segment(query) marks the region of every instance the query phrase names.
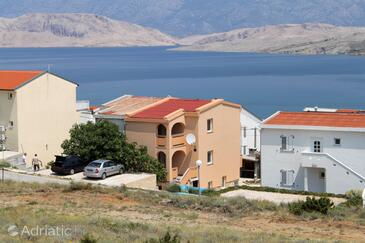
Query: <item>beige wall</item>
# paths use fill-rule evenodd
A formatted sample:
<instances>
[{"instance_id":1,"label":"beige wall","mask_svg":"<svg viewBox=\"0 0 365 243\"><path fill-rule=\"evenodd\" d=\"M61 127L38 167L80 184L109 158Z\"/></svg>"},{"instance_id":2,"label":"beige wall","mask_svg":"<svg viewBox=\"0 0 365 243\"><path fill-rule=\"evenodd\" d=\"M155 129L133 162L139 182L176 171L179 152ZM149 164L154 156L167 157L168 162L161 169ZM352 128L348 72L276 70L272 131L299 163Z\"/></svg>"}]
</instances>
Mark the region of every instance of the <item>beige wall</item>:
<instances>
[{"instance_id":1,"label":"beige wall","mask_svg":"<svg viewBox=\"0 0 365 243\"><path fill-rule=\"evenodd\" d=\"M208 187L208 182L212 181L214 188L222 186L222 177L226 175L228 183L239 179L239 172L241 164L240 149L240 110L241 109L222 104L202 113L199 118L198 143L198 148L199 158L203 163L201 169L201 187ZM209 150L213 150L213 165L207 165L207 153ZM207 120L213 118L213 133L207 133Z\"/></svg>"},{"instance_id":2,"label":"beige wall","mask_svg":"<svg viewBox=\"0 0 365 243\"><path fill-rule=\"evenodd\" d=\"M18 130L18 151L28 153L28 164L35 153L42 160L44 165L53 160L55 155L59 155L62 151L61 146L62 142L69 137L69 130L78 120L78 115L76 111L76 85L70 82L64 80L51 74L45 74L37 79L21 87L16 91L17 103L17 114L18 118L14 129Z\"/></svg>"},{"instance_id":3,"label":"beige wall","mask_svg":"<svg viewBox=\"0 0 365 243\"><path fill-rule=\"evenodd\" d=\"M15 93L16 92L8 91L0 91L0 125L8 127L10 123L10 121L13 121L15 125L16 123L17 125L17 97ZM11 150L18 151L18 134L17 129L13 129L9 128L6 132L7 141L6 142L6 149ZM13 95L13 99L9 99L9 94Z\"/></svg>"}]
</instances>

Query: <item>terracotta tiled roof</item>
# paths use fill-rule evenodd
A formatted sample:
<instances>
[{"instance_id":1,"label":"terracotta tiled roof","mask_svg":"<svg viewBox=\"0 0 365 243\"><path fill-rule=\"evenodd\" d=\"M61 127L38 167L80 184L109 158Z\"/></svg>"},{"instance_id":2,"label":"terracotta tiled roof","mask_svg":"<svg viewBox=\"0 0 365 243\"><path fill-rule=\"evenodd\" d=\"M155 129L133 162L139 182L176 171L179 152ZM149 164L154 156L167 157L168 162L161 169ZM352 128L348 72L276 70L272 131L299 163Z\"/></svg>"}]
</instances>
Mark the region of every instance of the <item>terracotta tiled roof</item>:
<instances>
[{"instance_id":1,"label":"terracotta tiled roof","mask_svg":"<svg viewBox=\"0 0 365 243\"><path fill-rule=\"evenodd\" d=\"M98 112L101 115L117 115L122 116L128 113L134 112L144 107L152 104L162 99L163 98L153 97L134 96L128 95L126 95L119 98L109 102L103 105Z\"/></svg>"},{"instance_id":2,"label":"terracotta tiled roof","mask_svg":"<svg viewBox=\"0 0 365 243\"><path fill-rule=\"evenodd\" d=\"M180 109L182 109L187 112L194 112L198 108L211 102L211 100L188 99L181 99L171 98L162 103L159 104L146 109L133 115L132 118L142 118L157 119L161 119L165 117L165 116L174 112Z\"/></svg>"},{"instance_id":3,"label":"terracotta tiled roof","mask_svg":"<svg viewBox=\"0 0 365 243\"><path fill-rule=\"evenodd\" d=\"M313 126L336 127L361 128L365 128L365 114L352 113L330 112L281 112L265 121L264 124L269 125L276 125L299 126Z\"/></svg>"},{"instance_id":4,"label":"terracotta tiled roof","mask_svg":"<svg viewBox=\"0 0 365 243\"><path fill-rule=\"evenodd\" d=\"M33 79L43 73L45 72L43 71L0 71L0 90L14 90L20 86Z\"/></svg>"},{"instance_id":5,"label":"terracotta tiled roof","mask_svg":"<svg viewBox=\"0 0 365 243\"><path fill-rule=\"evenodd\" d=\"M340 109L336 110L336 112L341 113L358 113L359 111L360 110L352 109Z\"/></svg>"}]
</instances>

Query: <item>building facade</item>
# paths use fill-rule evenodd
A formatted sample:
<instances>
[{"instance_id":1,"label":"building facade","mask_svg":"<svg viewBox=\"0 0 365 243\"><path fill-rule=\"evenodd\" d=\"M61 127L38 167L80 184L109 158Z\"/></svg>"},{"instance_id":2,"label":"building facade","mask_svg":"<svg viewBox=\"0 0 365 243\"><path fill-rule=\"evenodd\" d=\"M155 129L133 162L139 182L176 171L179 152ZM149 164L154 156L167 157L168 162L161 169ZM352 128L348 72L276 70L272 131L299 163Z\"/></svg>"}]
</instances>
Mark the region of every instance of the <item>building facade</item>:
<instances>
[{"instance_id":1,"label":"building facade","mask_svg":"<svg viewBox=\"0 0 365 243\"><path fill-rule=\"evenodd\" d=\"M41 71L0 71L0 127L5 130L6 141L5 142L5 150L14 151L27 154L28 159L27 164L31 163L31 159L36 153L42 161L44 165L53 160L55 155L61 154L61 143L69 137L69 130L78 120L78 115L76 111L76 92L77 84L50 73Z\"/></svg>"},{"instance_id":2,"label":"building facade","mask_svg":"<svg viewBox=\"0 0 365 243\"><path fill-rule=\"evenodd\" d=\"M181 184L189 184L206 188L212 188L223 187L237 182L239 178L239 169L241 165L240 146L240 105L234 104L220 99L210 100L197 100L170 98L168 97L152 104L126 116L126 134L128 141L137 143L141 145L147 146L149 154L159 160L166 168L168 176L167 180L171 182L175 181ZM198 182L198 169L196 165L197 159L203 162L200 168L200 182ZM195 137L189 145L187 141L187 136L191 136Z\"/></svg>"},{"instance_id":3,"label":"building facade","mask_svg":"<svg viewBox=\"0 0 365 243\"><path fill-rule=\"evenodd\" d=\"M264 121L261 130L261 173L262 185L271 187L306 191L335 193L342 194L352 189L363 189L365 186L365 165L364 161L365 155L365 114L349 112L314 112L279 112Z\"/></svg>"}]
</instances>

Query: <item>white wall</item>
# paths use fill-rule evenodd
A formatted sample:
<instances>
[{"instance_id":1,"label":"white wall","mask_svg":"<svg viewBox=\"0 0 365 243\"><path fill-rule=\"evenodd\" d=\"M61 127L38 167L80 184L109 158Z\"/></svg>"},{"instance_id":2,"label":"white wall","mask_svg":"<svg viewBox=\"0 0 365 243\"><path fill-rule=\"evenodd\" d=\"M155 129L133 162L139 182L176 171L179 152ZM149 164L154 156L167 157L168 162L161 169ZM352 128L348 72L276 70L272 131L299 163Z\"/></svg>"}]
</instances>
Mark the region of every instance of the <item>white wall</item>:
<instances>
[{"instance_id":1,"label":"white wall","mask_svg":"<svg viewBox=\"0 0 365 243\"><path fill-rule=\"evenodd\" d=\"M246 156L248 153L249 149L255 149L260 150L260 131L259 126L261 122L261 120L251 113L246 110L246 109L242 108L241 111L240 117L241 127L241 153L243 156L243 147L246 146ZM246 128L246 136L244 136L244 128ZM255 131L255 127L256 129L256 134ZM256 137L256 141L255 143L255 139Z\"/></svg>"},{"instance_id":2,"label":"white wall","mask_svg":"<svg viewBox=\"0 0 365 243\"><path fill-rule=\"evenodd\" d=\"M297 130L274 129L262 128L261 133L261 174L263 186L277 187L299 190L304 190L304 167L300 165L312 167L324 168L326 172L326 182L325 187L327 192L342 193L355 188L361 189L365 187L365 182L361 183L359 178L332 159L324 154L328 154L340 162L346 165L359 174L365 177L365 133L356 132ZM295 170L295 180L294 185L289 188L281 185L281 175L280 170ZM289 136L294 135L293 146L294 150L290 152L284 152L280 150L281 146L281 135ZM314 138L321 139L323 148L324 155L316 154L303 154L302 152L311 152ZM313 187L313 174L309 174L308 179L313 192L321 189ZM334 145L334 138L341 138L341 146Z\"/></svg>"}]
</instances>

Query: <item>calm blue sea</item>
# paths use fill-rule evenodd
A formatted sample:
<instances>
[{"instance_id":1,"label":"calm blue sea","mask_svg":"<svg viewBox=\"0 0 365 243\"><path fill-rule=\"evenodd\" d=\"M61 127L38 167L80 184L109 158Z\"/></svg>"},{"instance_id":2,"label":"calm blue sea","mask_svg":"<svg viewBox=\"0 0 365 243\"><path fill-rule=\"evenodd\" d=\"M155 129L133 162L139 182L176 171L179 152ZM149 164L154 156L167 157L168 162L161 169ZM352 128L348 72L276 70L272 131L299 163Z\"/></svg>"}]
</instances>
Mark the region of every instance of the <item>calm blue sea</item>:
<instances>
[{"instance_id":1,"label":"calm blue sea","mask_svg":"<svg viewBox=\"0 0 365 243\"><path fill-rule=\"evenodd\" d=\"M51 71L79 83L78 99L89 99L92 103L97 105L124 94L156 96L163 96L170 95L179 97L198 98L221 98L241 104L259 116L264 118L279 110L300 110L306 106L336 107L343 108L365 108L365 57L343 56L298 56L234 53L179 52L169 51L164 47L148 48L37 48L15 49L0 49L0 69L46 69L49 63L51 67Z\"/></svg>"}]
</instances>

